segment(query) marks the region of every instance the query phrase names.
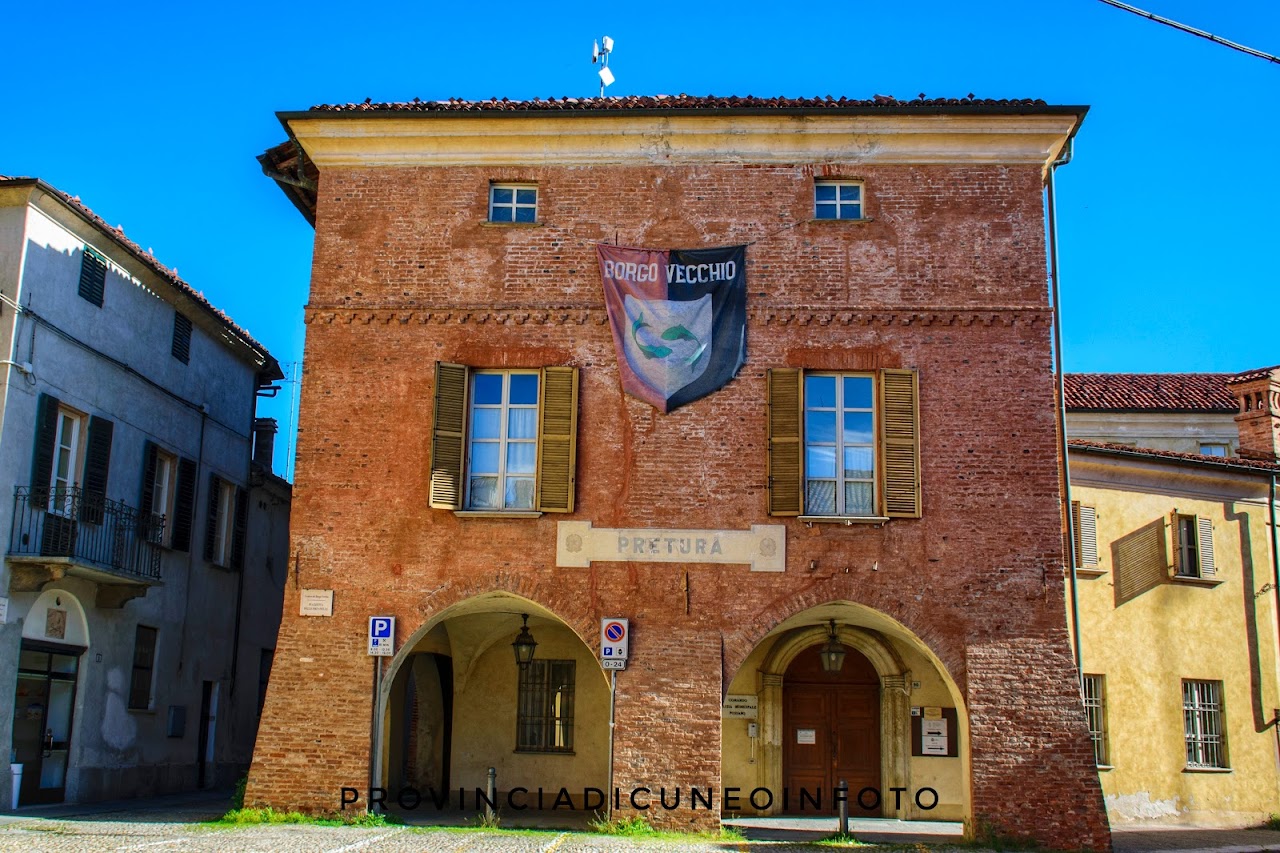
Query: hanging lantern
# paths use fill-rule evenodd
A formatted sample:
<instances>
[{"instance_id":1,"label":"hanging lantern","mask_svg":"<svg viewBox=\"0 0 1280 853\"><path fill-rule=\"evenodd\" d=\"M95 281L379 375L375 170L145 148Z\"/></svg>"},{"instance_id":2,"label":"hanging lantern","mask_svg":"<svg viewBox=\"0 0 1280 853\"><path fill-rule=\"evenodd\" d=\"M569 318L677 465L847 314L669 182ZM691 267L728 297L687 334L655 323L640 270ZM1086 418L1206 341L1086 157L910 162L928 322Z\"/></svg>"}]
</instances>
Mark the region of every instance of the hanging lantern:
<instances>
[{"instance_id":1,"label":"hanging lantern","mask_svg":"<svg viewBox=\"0 0 1280 853\"><path fill-rule=\"evenodd\" d=\"M526 669L533 659L537 643L527 626L528 614L522 614L523 622L522 628L512 644L517 664L522 669Z\"/></svg>"},{"instance_id":2,"label":"hanging lantern","mask_svg":"<svg viewBox=\"0 0 1280 853\"><path fill-rule=\"evenodd\" d=\"M820 652L821 664L824 671L833 674L841 671L846 654L846 648L837 640L834 620L830 620L828 642L823 645Z\"/></svg>"}]
</instances>

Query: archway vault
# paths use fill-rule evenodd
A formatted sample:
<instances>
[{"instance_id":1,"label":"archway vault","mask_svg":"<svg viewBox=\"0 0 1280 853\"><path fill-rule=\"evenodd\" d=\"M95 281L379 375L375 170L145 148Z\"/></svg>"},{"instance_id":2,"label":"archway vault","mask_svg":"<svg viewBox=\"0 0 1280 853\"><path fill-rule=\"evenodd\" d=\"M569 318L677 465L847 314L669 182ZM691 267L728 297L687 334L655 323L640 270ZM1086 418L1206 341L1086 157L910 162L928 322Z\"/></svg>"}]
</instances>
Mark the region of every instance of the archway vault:
<instances>
[{"instance_id":1,"label":"archway vault","mask_svg":"<svg viewBox=\"0 0 1280 853\"><path fill-rule=\"evenodd\" d=\"M578 627L547 606L512 591L490 590L456 601L429 616L411 632L382 676L378 715L379 740L374 775L380 786L394 788L414 782L429 752L445 765L433 777L451 779L453 790L483 788L485 767L496 767L499 793L518 788L555 790L581 778L601 789L607 787L609 680L595 652ZM525 681L535 670L518 669L510 645L522 626L524 616L538 643L533 664L555 669L556 685L557 717L549 725L561 733L572 727L572 740L550 740L529 746L520 714L536 715L540 687ZM413 772L405 772L404 756L424 756ZM439 749L420 747L443 737L449 744ZM530 689L529 701L520 698Z\"/></svg>"}]
</instances>

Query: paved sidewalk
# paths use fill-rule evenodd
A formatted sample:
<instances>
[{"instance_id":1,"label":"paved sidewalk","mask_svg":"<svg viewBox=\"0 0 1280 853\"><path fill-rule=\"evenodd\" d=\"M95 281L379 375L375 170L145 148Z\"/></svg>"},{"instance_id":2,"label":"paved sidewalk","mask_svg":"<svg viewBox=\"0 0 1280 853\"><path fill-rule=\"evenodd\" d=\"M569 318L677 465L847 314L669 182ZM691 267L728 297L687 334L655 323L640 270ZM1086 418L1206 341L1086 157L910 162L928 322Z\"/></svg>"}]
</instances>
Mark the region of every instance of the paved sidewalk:
<instances>
[{"instance_id":1,"label":"paved sidewalk","mask_svg":"<svg viewBox=\"0 0 1280 853\"><path fill-rule=\"evenodd\" d=\"M419 826L391 826L371 828L281 825L222 828L201 823L221 816L228 807L230 791L201 791L142 800L30 807L0 815L0 850L27 853L81 853L85 851L193 851L197 853L306 853L399 853L403 851L440 851L444 853L706 853L830 853L835 848L813 844L835 830L834 818L809 818L733 821L748 838L744 841L661 841L601 836L581 832L535 829L518 832L490 832ZM1216 829L1124 826L1113 830L1115 853L1201 853L1254 853L1258 851L1280 851L1280 831L1253 829ZM855 838L901 851L905 844L926 843L931 851L955 850L961 828L958 823L852 820ZM963 853L980 853L979 848L965 847ZM871 853L877 847L856 848Z\"/></svg>"}]
</instances>

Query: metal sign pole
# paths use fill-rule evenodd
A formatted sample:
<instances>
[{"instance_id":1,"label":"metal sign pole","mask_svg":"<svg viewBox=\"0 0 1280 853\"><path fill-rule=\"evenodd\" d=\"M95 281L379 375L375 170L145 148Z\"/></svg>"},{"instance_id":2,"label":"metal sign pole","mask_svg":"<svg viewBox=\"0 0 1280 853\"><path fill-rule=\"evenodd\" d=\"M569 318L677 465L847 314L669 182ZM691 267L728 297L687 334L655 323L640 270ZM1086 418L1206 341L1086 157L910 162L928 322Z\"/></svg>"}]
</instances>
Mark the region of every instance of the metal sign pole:
<instances>
[{"instance_id":1,"label":"metal sign pole","mask_svg":"<svg viewBox=\"0 0 1280 853\"><path fill-rule=\"evenodd\" d=\"M612 821L614 781L614 741L616 684L617 670L611 670L609 730L608 784L608 791L606 795L606 818Z\"/></svg>"}]
</instances>

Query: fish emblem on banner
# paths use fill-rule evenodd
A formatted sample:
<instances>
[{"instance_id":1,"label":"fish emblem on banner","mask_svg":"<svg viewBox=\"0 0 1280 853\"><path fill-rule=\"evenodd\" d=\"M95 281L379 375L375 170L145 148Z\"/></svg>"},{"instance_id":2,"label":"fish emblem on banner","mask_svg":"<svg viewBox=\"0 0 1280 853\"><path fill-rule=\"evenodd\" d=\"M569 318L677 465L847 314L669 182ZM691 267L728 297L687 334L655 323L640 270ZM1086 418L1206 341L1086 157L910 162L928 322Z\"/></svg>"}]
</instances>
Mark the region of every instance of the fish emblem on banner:
<instances>
[{"instance_id":1,"label":"fish emblem on banner","mask_svg":"<svg viewBox=\"0 0 1280 853\"><path fill-rule=\"evenodd\" d=\"M712 393L734 378L746 359L746 321L745 246L689 250L653 250L597 245L606 304L624 390L665 413Z\"/></svg>"}]
</instances>

